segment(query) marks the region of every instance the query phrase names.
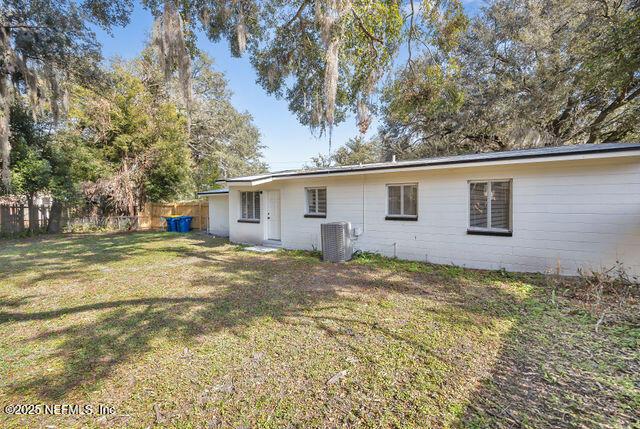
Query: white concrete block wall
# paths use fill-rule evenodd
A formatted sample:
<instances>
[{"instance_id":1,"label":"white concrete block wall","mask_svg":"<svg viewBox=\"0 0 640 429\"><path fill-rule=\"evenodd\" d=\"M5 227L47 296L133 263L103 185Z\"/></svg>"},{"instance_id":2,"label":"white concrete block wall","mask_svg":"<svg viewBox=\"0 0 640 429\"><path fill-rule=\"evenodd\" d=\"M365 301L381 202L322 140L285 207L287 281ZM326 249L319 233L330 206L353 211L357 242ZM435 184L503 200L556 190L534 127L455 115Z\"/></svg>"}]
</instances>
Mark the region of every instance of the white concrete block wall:
<instances>
[{"instance_id":1,"label":"white concrete block wall","mask_svg":"<svg viewBox=\"0 0 640 429\"><path fill-rule=\"evenodd\" d=\"M264 238L263 228L264 224L264 201L261 200L261 223L239 223L237 220L241 218L240 203L240 191L255 191L259 189L246 188L230 187L229 194L229 236L231 241L237 243L252 243L261 244Z\"/></svg>"},{"instance_id":2,"label":"white concrete block wall","mask_svg":"<svg viewBox=\"0 0 640 429\"><path fill-rule=\"evenodd\" d=\"M229 236L229 203L228 194L216 194L208 197L209 215L209 230L208 232L215 235L224 237Z\"/></svg>"},{"instance_id":3,"label":"white concrete block wall","mask_svg":"<svg viewBox=\"0 0 640 429\"><path fill-rule=\"evenodd\" d=\"M320 223L334 221L349 221L364 231L356 243L356 248L393 256L395 243L396 255L400 258L471 267L520 271L554 272L559 265L563 274L575 274L579 267L598 269L611 266L620 259L631 272L640 274L640 160L631 158L597 160L565 161L505 166L455 168L415 172L319 177L274 181L267 186L282 191L282 243L285 248L306 249L320 248ZM513 237L468 235L468 180L512 179L512 213ZM418 182L418 221L386 221L386 183ZM327 219L304 218L305 208L304 187L327 186ZM231 240L262 242L262 224L236 224L237 216L231 215ZM240 209L236 197L230 197L230 212Z\"/></svg>"}]
</instances>

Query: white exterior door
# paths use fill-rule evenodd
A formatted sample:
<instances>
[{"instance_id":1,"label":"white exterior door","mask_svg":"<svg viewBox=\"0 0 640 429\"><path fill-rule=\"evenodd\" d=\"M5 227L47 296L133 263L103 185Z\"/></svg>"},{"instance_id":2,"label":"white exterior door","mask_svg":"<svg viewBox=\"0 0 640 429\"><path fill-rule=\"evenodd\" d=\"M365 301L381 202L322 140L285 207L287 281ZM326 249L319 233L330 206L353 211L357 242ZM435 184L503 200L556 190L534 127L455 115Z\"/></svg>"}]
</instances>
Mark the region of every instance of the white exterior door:
<instances>
[{"instance_id":1,"label":"white exterior door","mask_svg":"<svg viewBox=\"0 0 640 429\"><path fill-rule=\"evenodd\" d=\"M281 240L281 232L280 195L280 191L270 191L268 197L267 220L267 239L272 240Z\"/></svg>"}]
</instances>

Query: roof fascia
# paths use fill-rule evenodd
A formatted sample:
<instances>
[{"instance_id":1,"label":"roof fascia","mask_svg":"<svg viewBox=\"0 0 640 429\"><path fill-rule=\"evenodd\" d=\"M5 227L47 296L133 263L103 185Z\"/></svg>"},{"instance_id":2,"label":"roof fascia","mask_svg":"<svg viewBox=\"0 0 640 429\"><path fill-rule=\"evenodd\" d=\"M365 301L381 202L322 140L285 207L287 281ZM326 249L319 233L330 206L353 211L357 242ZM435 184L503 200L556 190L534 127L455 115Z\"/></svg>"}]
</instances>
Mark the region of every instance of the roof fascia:
<instances>
[{"instance_id":1,"label":"roof fascia","mask_svg":"<svg viewBox=\"0 0 640 429\"><path fill-rule=\"evenodd\" d=\"M252 187L268 183L274 180L276 178L274 177L268 176L270 177L267 177L255 180L245 181L227 181L228 186L231 187Z\"/></svg>"},{"instance_id":2,"label":"roof fascia","mask_svg":"<svg viewBox=\"0 0 640 429\"><path fill-rule=\"evenodd\" d=\"M494 166L513 165L582 160L603 159L625 157L640 157L640 150L631 151L579 154L572 154L560 156L552 156L532 158L510 159L490 161L468 161L456 163L448 163L427 165L388 167L384 167L351 171L306 173L301 173L293 175L279 176L273 176L274 181L299 179L307 177L329 177L355 175L392 173L448 169L490 167ZM234 185L240 182L232 182Z\"/></svg>"}]
</instances>

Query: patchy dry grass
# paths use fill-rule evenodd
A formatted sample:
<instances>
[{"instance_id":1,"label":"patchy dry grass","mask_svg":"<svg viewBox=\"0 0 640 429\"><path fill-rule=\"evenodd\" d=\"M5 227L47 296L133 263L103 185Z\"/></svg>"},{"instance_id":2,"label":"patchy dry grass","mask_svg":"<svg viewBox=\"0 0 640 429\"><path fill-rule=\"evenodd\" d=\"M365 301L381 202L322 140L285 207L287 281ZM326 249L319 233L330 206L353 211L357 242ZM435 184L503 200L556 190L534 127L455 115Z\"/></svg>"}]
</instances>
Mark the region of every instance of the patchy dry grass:
<instances>
[{"instance_id":1,"label":"patchy dry grass","mask_svg":"<svg viewBox=\"0 0 640 429\"><path fill-rule=\"evenodd\" d=\"M595 333L595 319L574 300L550 291L543 276L478 271L391 260L368 254L343 265L322 264L313 253L251 254L219 240L196 235L141 234L65 236L0 243L0 405L23 403L107 404L116 408L115 416L12 416L0 413L0 427L46 426L69 427L284 427L627 427L639 424L640 371L638 319L603 326Z\"/></svg>"}]
</instances>

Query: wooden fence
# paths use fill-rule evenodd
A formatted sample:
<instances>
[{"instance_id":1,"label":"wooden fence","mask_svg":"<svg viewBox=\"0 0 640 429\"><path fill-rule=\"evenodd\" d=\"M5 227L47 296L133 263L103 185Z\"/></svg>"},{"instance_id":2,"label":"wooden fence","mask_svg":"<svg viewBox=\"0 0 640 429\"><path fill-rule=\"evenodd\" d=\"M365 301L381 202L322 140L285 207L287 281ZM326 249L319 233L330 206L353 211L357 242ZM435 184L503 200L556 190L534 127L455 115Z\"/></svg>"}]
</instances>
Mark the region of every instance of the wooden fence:
<instances>
[{"instance_id":1,"label":"wooden fence","mask_svg":"<svg viewBox=\"0 0 640 429\"><path fill-rule=\"evenodd\" d=\"M21 204L0 204L0 234L5 235L17 234L29 229L40 230L47 229L50 212L50 205L34 205L32 208L32 215L31 217L34 221L35 225L30 225L30 219L28 206Z\"/></svg>"},{"instance_id":2,"label":"wooden fence","mask_svg":"<svg viewBox=\"0 0 640 429\"><path fill-rule=\"evenodd\" d=\"M208 213L209 213L207 200L198 200L194 201L173 203L147 203L144 209L139 215L139 229L163 229L167 226L163 217L174 215L178 215L193 216L191 227L195 230L208 230L209 220Z\"/></svg>"},{"instance_id":3,"label":"wooden fence","mask_svg":"<svg viewBox=\"0 0 640 429\"><path fill-rule=\"evenodd\" d=\"M163 229L167 226L163 216L182 215L192 216L192 229L207 231L209 223L207 199L186 202L170 203L148 203L138 217L117 216L105 218L98 218L94 216L83 216L66 207L62 210L61 223L61 228L72 223L77 226L85 224L90 225L121 228L122 224L133 225L133 229ZM27 205L15 204L0 204L0 236L9 236L23 232L30 229L29 211ZM50 205L35 205L31 217L37 224L32 226L34 231L47 229L50 213Z\"/></svg>"}]
</instances>

